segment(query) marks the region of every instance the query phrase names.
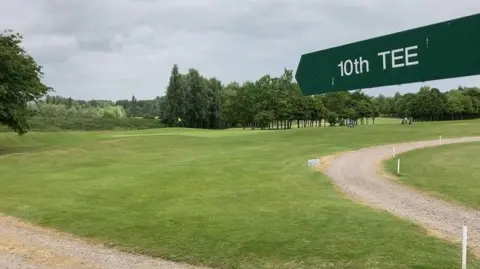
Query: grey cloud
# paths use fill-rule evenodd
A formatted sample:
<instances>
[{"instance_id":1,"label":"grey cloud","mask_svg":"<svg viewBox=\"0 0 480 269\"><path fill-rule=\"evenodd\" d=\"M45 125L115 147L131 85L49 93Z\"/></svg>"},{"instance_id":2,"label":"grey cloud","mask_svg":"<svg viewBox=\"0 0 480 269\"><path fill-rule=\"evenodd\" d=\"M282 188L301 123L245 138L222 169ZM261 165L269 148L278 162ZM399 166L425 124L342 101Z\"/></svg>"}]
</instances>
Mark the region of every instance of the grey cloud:
<instances>
[{"instance_id":1,"label":"grey cloud","mask_svg":"<svg viewBox=\"0 0 480 269\"><path fill-rule=\"evenodd\" d=\"M203 74L216 77L224 81L255 79L267 73L278 76L285 67L295 69L301 54L347 43L474 13L480 11L480 0L449 1L445 0L410 0L396 1L374 0L246 0L242 1L228 0L45 0L1 0L0 5L0 26L22 32L25 37L25 47L45 68L45 81L56 89L58 94L81 98L102 98L113 99L128 98L134 94L139 98L150 98L163 94L172 64L179 64L182 72L191 67L198 68ZM479 76L427 83L445 90L460 85L480 84ZM415 91L421 84L412 84L367 90L371 94L382 92L392 94L396 91Z\"/></svg>"},{"instance_id":2,"label":"grey cloud","mask_svg":"<svg viewBox=\"0 0 480 269\"><path fill-rule=\"evenodd\" d=\"M34 58L43 65L54 65L63 63L67 61L74 52L75 54L78 50L78 42L74 37L65 35L51 34L42 34L38 35L25 35L24 40L27 46L29 53L36 57Z\"/></svg>"},{"instance_id":3,"label":"grey cloud","mask_svg":"<svg viewBox=\"0 0 480 269\"><path fill-rule=\"evenodd\" d=\"M92 51L111 52L115 49L112 45L112 37L97 37L93 38L91 37L87 37L85 38L79 38L78 41L79 49Z\"/></svg>"}]
</instances>

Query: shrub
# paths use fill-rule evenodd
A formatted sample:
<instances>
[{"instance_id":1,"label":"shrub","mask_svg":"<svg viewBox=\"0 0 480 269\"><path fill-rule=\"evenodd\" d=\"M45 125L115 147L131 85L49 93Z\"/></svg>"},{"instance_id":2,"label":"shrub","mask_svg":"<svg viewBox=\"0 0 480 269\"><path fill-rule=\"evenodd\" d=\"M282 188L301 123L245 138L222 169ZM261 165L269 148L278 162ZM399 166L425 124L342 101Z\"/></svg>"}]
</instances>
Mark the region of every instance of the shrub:
<instances>
[{"instance_id":1,"label":"shrub","mask_svg":"<svg viewBox=\"0 0 480 269\"><path fill-rule=\"evenodd\" d=\"M110 118L106 117L100 118L76 117L47 117L35 116L28 121L30 126L29 131L49 132L48 131L54 132L57 131L83 131L106 130L135 130L159 128L165 127L165 125L158 120L141 118ZM0 126L0 131L4 132L11 131L4 126Z\"/></svg>"}]
</instances>

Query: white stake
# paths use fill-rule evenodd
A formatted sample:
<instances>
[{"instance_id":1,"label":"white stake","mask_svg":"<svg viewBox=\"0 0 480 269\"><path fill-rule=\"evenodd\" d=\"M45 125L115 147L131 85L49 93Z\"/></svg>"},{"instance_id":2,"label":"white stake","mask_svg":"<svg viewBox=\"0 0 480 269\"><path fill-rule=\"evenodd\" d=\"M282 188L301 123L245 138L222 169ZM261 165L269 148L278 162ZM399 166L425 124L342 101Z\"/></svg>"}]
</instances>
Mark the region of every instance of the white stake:
<instances>
[{"instance_id":1,"label":"white stake","mask_svg":"<svg viewBox=\"0 0 480 269\"><path fill-rule=\"evenodd\" d=\"M440 136L439 139L439 143L442 144L442 136Z\"/></svg>"},{"instance_id":2,"label":"white stake","mask_svg":"<svg viewBox=\"0 0 480 269\"><path fill-rule=\"evenodd\" d=\"M395 146L393 146L392 151L392 157L394 158L396 155L396 150Z\"/></svg>"},{"instance_id":3,"label":"white stake","mask_svg":"<svg viewBox=\"0 0 480 269\"><path fill-rule=\"evenodd\" d=\"M398 158L397 161L397 174L400 174L400 158Z\"/></svg>"},{"instance_id":4,"label":"white stake","mask_svg":"<svg viewBox=\"0 0 480 269\"><path fill-rule=\"evenodd\" d=\"M466 264L467 260L467 227L466 223L464 223L463 228L463 232L462 249L462 269L466 269L467 268Z\"/></svg>"}]
</instances>

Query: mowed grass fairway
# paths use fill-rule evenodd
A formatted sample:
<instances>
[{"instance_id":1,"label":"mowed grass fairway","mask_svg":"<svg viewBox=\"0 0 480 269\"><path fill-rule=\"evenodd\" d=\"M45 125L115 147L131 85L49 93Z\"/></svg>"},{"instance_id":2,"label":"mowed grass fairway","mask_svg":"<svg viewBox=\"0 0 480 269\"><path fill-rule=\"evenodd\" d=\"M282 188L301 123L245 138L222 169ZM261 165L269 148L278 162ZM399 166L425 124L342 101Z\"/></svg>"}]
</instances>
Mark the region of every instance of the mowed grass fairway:
<instances>
[{"instance_id":1,"label":"mowed grass fairway","mask_svg":"<svg viewBox=\"0 0 480 269\"><path fill-rule=\"evenodd\" d=\"M471 121L464 124L452 123L415 124L411 126L396 124L383 124L354 127L312 128L277 131L228 130L222 131L171 129L136 132L102 132L30 133L23 137L7 134L0 134L0 147L6 155L0 158L0 211L40 225L54 228L101 241L108 245L163 258L220 268L316 268L382 268L460 268L460 246L427 235L422 229L407 221L397 219L388 213L374 210L345 199L325 176L307 167L307 159L328 155L333 153L386 143L431 139L438 137L480 135L480 121ZM479 261L469 260L469 268L480 268Z\"/></svg>"},{"instance_id":2,"label":"mowed grass fairway","mask_svg":"<svg viewBox=\"0 0 480 269\"><path fill-rule=\"evenodd\" d=\"M471 207L480 211L480 143L474 142L472 143L465 143L445 145L437 147L411 151L400 155L401 161L401 173L399 177L401 181L434 195L452 202L457 202ZM387 161L388 170L393 173L396 173L396 159Z\"/></svg>"}]
</instances>

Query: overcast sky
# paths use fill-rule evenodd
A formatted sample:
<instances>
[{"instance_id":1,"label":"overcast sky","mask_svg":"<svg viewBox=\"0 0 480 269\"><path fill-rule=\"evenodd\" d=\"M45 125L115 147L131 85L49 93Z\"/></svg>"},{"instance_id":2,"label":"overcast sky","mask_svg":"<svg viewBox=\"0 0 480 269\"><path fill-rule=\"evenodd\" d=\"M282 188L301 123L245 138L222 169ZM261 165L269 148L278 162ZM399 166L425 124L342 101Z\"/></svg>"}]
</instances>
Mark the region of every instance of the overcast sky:
<instances>
[{"instance_id":1,"label":"overcast sky","mask_svg":"<svg viewBox=\"0 0 480 269\"><path fill-rule=\"evenodd\" d=\"M459 17L480 12L480 0L245 0L45 0L0 0L0 28L9 28L24 34L24 46L44 68L46 84L55 88L56 94L85 99L128 99L134 94L139 100L164 95L171 69L176 62L182 73L192 67L197 68L204 76L215 76L223 82L254 80L265 74L280 75L284 67L296 70L301 54ZM444 90L458 86L480 86L480 76L426 83ZM370 94L417 91L421 84L405 85L364 90Z\"/></svg>"}]
</instances>

